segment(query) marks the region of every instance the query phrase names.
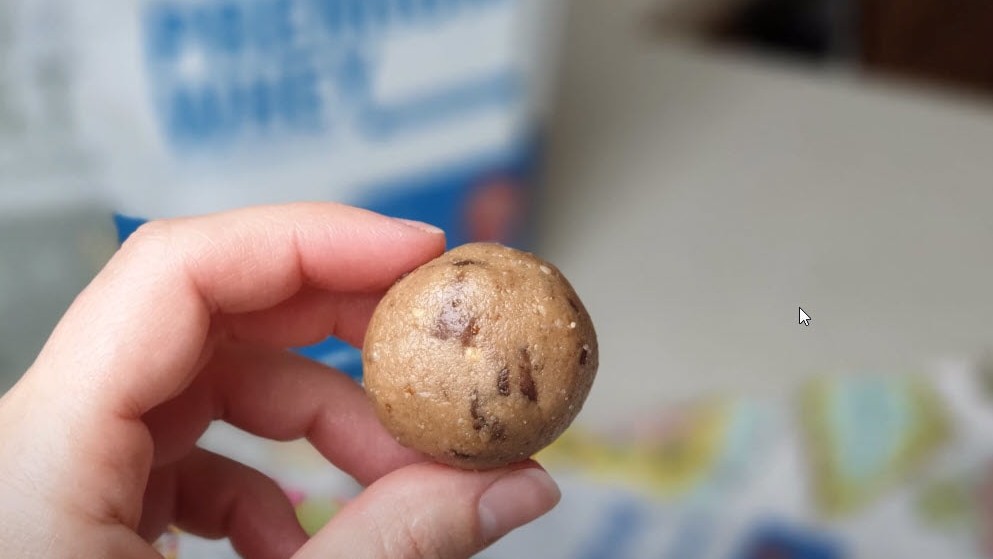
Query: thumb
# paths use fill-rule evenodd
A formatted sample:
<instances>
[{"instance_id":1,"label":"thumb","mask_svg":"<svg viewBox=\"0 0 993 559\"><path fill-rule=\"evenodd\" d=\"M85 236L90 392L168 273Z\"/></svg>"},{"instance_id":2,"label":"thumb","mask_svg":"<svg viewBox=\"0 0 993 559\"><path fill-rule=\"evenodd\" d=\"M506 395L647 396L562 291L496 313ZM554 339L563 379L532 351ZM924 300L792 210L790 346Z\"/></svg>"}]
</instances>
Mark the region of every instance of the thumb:
<instances>
[{"instance_id":1,"label":"thumb","mask_svg":"<svg viewBox=\"0 0 993 559\"><path fill-rule=\"evenodd\" d=\"M514 529L541 516L557 504L560 494L558 487L548 474L532 460L511 467L481 472L464 471L436 464L415 464L395 471L377 481L350 503L320 532L305 545L295 557L299 559L332 557L409 559L430 558L468 558Z\"/></svg>"}]
</instances>

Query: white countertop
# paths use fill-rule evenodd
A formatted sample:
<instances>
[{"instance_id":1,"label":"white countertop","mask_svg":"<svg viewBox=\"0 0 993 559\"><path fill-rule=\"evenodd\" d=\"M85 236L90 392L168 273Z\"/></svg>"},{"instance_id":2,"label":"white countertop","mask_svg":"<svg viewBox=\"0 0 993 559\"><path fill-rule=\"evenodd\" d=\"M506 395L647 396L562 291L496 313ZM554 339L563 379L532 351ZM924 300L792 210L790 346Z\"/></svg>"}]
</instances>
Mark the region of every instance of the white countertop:
<instances>
[{"instance_id":1,"label":"white countertop","mask_svg":"<svg viewBox=\"0 0 993 559\"><path fill-rule=\"evenodd\" d=\"M618 413L716 390L747 388L771 392L794 387L797 379L813 374L852 371L904 372L925 370L935 359L972 356L993 347L993 116L993 106L863 82L806 67L702 50L635 31L634 10L616 10L591 0L577 3L566 48L545 210L543 252L568 274L592 312L602 344L600 376L581 421L612 421ZM809 328L798 326L799 304L814 318Z\"/></svg>"}]
</instances>

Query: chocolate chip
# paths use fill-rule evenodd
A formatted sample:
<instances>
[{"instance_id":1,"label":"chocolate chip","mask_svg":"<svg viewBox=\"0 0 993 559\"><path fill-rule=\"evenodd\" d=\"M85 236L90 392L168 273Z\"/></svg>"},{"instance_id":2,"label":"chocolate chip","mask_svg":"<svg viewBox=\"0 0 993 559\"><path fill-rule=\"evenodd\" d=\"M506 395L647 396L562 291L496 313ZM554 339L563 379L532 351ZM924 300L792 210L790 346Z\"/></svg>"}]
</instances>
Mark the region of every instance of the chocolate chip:
<instances>
[{"instance_id":1,"label":"chocolate chip","mask_svg":"<svg viewBox=\"0 0 993 559\"><path fill-rule=\"evenodd\" d=\"M474 391L471 397L470 404L470 415L473 420L473 429L478 431L487 425L486 419L480 414L479 407L478 392Z\"/></svg>"},{"instance_id":2,"label":"chocolate chip","mask_svg":"<svg viewBox=\"0 0 993 559\"><path fill-rule=\"evenodd\" d=\"M503 396L509 396L510 392L509 370L506 366L498 372L497 386L499 394Z\"/></svg>"},{"instance_id":3,"label":"chocolate chip","mask_svg":"<svg viewBox=\"0 0 993 559\"><path fill-rule=\"evenodd\" d=\"M567 299L568 303L573 310L575 312L579 313L579 310L578 303L570 297Z\"/></svg>"},{"instance_id":4,"label":"chocolate chip","mask_svg":"<svg viewBox=\"0 0 993 559\"><path fill-rule=\"evenodd\" d=\"M472 265L481 265L482 263L478 261L470 259L462 259L464 260L459 260L452 262L452 266L461 267Z\"/></svg>"},{"instance_id":5,"label":"chocolate chip","mask_svg":"<svg viewBox=\"0 0 993 559\"><path fill-rule=\"evenodd\" d=\"M384 408L387 413L392 413L392 405L389 403L385 403L384 406Z\"/></svg>"},{"instance_id":6,"label":"chocolate chip","mask_svg":"<svg viewBox=\"0 0 993 559\"><path fill-rule=\"evenodd\" d=\"M579 357L579 365L586 365L588 361L588 348L584 345L581 349Z\"/></svg>"},{"instance_id":7,"label":"chocolate chip","mask_svg":"<svg viewBox=\"0 0 993 559\"><path fill-rule=\"evenodd\" d=\"M521 391L531 402L537 402L537 390L532 377L531 377L530 373L526 373L522 378Z\"/></svg>"},{"instance_id":8,"label":"chocolate chip","mask_svg":"<svg viewBox=\"0 0 993 559\"><path fill-rule=\"evenodd\" d=\"M444 307L436 320L433 336L442 340L459 339L463 347L472 346L473 338L479 334L480 328L477 317L471 317L460 310L462 304L462 300L453 300L449 305Z\"/></svg>"},{"instance_id":9,"label":"chocolate chip","mask_svg":"<svg viewBox=\"0 0 993 559\"><path fill-rule=\"evenodd\" d=\"M457 450L453 449L449 449L449 453L454 457L460 459L466 460L468 459L472 459L476 457L476 455L468 453L461 452Z\"/></svg>"},{"instance_id":10,"label":"chocolate chip","mask_svg":"<svg viewBox=\"0 0 993 559\"><path fill-rule=\"evenodd\" d=\"M520 392L532 402L536 402L538 397L537 390L532 374L533 370L533 365L530 353L527 348L522 348L520 354L521 360L519 365L520 371Z\"/></svg>"},{"instance_id":11,"label":"chocolate chip","mask_svg":"<svg viewBox=\"0 0 993 559\"><path fill-rule=\"evenodd\" d=\"M450 286L445 293L446 301L436 319L432 335L436 338L443 340L459 339L463 347L469 347L472 343L474 337L478 334L480 329L476 317L472 317L468 312L463 290L457 286Z\"/></svg>"},{"instance_id":12,"label":"chocolate chip","mask_svg":"<svg viewBox=\"0 0 993 559\"><path fill-rule=\"evenodd\" d=\"M469 324L470 318L465 313L460 310L462 303L461 299L454 298L447 305L443 306L435 322L435 327L432 335L437 338L443 340L448 340L457 337L461 337L464 331Z\"/></svg>"},{"instance_id":13,"label":"chocolate chip","mask_svg":"<svg viewBox=\"0 0 993 559\"><path fill-rule=\"evenodd\" d=\"M477 323L476 317L472 317L460 335L460 339L462 347L469 347L472 343L472 339L478 334L480 329Z\"/></svg>"},{"instance_id":14,"label":"chocolate chip","mask_svg":"<svg viewBox=\"0 0 993 559\"><path fill-rule=\"evenodd\" d=\"M503 441L506 440L506 430L504 424L498 421L494 421L490 427L491 438L497 440Z\"/></svg>"}]
</instances>

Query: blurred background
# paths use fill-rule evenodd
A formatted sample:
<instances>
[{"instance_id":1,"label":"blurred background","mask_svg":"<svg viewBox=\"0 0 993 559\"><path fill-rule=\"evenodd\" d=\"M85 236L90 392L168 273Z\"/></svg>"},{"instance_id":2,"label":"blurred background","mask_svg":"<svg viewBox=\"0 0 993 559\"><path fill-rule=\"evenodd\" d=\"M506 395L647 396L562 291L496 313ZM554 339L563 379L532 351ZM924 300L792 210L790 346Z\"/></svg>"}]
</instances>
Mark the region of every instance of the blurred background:
<instances>
[{"instance_id":1,"label":"blurred background","mask_svg":"<svg viewBox=\"0 0 993 559\"><path fill-rule=\"evenodd\" d=\"M601 367L597 384L575 426L540 457L563 483L564 506L485 552L484 557L705 558L992 557L993 530L993 326L993 42L993 4L980 0L468 0L422 4L328 0L114 0L91 5L63 0L0 0L0 392L13 384L30 363L68 303L141 221L267 202L327 198L439 224L453 243L492 239L538 251L565 271L590 310L600 335ZM270 473L284 484L307 528L315 529L358 489L301 445L266 443L219 424L202 442ZM227 547L171 532L159 543L166 557L227 557ZM359 377L357 352L331 340L299 351ZM799 306L812 317L809 327L798 323Z\"/></svg>"}]
</instances>

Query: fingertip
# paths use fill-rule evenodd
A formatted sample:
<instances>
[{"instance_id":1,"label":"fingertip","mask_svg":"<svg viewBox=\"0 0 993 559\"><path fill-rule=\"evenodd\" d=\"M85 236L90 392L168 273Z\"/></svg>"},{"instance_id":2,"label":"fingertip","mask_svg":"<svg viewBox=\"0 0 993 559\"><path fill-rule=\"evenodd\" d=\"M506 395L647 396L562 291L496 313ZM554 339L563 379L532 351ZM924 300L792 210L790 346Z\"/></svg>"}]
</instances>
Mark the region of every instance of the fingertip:
<instances>
[{"instance_id":1,"label":"fingertip","mask_svg":"<svg viewBox=\"0 0 993 559\"><path fill-rule=\"evenodd\" d=\"M428 223L419 221L402 218L394 218L395 220L408 227L414 228L420 232L431 235L444 236L445 232L441 229Z\"/></svg>"},{"instance_id":2,"label":"fingertip","mask_svg":"<svg viewBox=\"0 0 993 559\"><path fill-rule=\"evenodd\" d=\"M510 469L507 473L495 480L484 492L479 499L478 508L481 536L484 542L488 544L504 536L513 530L538 518L551 510L560 501L561 492L557 484L545 470L535 463L526 467Z\"/></svg>"},{"instance_id":3,"label":"fingertip","mask_svg":"<svg viewBox=\"0 0 993 559\"><path fill-rule=\"evenodd\" d=\"M348 552L353 556L412 557L417 556L468 557L490 545L513 530L544 515L558 503L561 495L557 485L542 468L531 460L493 470L470 471L432 462L407 466L380 479L349 504L301 550L300 557L332 556Z\"/></svg>"}]
</instances>

